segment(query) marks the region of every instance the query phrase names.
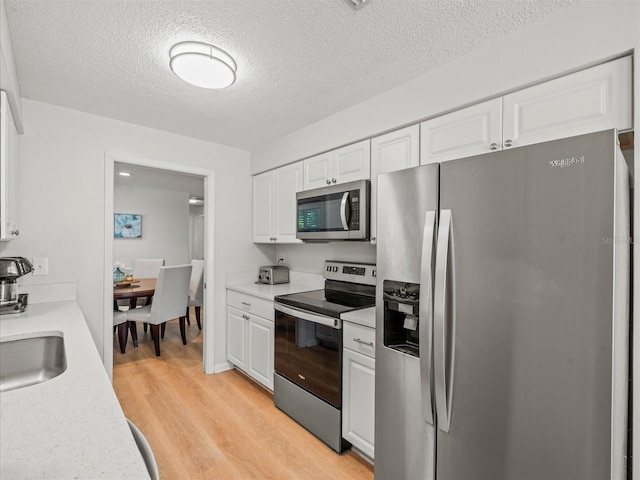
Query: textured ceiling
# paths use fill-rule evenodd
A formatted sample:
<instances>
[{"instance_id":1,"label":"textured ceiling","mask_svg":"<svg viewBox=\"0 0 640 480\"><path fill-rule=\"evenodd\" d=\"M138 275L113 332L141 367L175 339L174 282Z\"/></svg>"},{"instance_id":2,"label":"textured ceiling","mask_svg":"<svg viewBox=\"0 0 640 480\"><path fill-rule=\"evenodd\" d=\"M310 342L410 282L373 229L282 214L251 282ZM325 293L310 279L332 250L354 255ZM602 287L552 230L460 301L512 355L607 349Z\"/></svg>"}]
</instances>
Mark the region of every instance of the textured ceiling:
<instances>
[{"instance_id":1,"label":"textured ceiling","mask_svg":"<svg viewBox=\"0 0 640 480\"><path fill-rule=\"evenodd\" d=\"M213 0L191 1L165 0L5 0L7 14L23 97L249 150L394 87L570 5L578 0L372 0L357 12L344 0ZM207 90L185 84L168 68L168 50L175 42L200 39L228 51L238 62L237 82L225 90Z\"/></svg>"}]
</instances>

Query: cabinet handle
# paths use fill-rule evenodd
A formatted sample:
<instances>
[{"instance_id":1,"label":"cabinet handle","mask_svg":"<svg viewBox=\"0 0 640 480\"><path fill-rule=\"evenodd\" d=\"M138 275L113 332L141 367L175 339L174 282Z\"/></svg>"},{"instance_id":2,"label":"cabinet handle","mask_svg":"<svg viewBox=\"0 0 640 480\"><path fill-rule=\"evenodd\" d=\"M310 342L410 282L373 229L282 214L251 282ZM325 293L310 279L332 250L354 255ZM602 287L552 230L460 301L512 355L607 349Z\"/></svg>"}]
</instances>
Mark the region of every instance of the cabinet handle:
<instances>
[{"instance_id":1,"label":"cabinet handle","mask_svg":"<svg viewBox=\"0 0 640 480\"><path fill-rule=\"evenodd\" d=\"M242 301L241 304L249 307L251 306L251 303L246 302Z\"/></svg>"},{"instance_id":2,"label":"cabinet handle","mask_svg":"<svg viewBox=\"0 0 640 480\"><path fill-rule=\"evenodd\" d=\"M330 185L331 184L331 180L327 179L326 182L327 185Z\"/></svg>"},{"instance_id":3,"label":"cabinet handle","mask_svg":"<svg viewBox=\"0 0 640 480\"><path fill-rule=\"evenodd\" d=\"M248 320L249 320L249 317L248 316L243 314L243 319Z\"/></svg>"},{"instance_id":4,"label":"cabinet handle","mask_svg":"<svg viewBox=\"0 0 640 480\"><path fill-rule=\"evenodd\" d=\"M17 230L14 230L10 231L10 234L14 236L18 236L19 234L19 230L15 229Z\"/></svg>"},{"instance_id":5,"label":"cabinet handle","mask_svg":"<svg viewBox=\"0 0 640 480\"><path fill-rule=\"evenodd\" d=\"M373 349L374 345L373 342L368 342L364 341L359 338L354 338L353 340L358 343L368 346L372 347Z\"/></svg>"},{"instance_id":6,"label":"cabinet handle","mask_svg":"<svg viewBox=\"0 0 640 480\"><path fill-rule=\"evenodd\" d=\"M331 182L335 184L336 182L337 184L337 180L334 178L332 178Z\"/></svg>"},{"instance_id":7,"label":"cabinet handle","mask_svg":"<svg viewBox=\"0 0 640 480\"><path fill-rule=\"evenodd\" d=\"M512 145L512 141L511 139L507 139L504 144L505 147L511 147Z\"/></svg>"},{"instance_id":8,"label":"cabinet handle","mask_svg":"<svg viewBox=\"0 0 640 480\"><path fill-rule=\"evenodd\" d=\"M492 150L492 151L497 149L497 142L496 144L495 142L490 144L490 150Z\"/></svg>"}]
</instances>

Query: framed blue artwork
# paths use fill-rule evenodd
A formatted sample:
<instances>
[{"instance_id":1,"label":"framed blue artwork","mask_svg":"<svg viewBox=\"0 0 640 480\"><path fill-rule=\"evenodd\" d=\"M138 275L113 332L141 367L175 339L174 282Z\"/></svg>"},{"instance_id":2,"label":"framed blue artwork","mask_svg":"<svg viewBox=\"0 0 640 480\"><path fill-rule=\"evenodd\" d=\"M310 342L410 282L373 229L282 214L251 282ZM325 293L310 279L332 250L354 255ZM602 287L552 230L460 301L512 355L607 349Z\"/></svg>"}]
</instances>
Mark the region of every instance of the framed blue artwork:
<instances>
[{"instance_id":1,"label":"framed blue artwork","mask_svg":"<svg viewBox=\"0 0 640 480\"><path fill-rule=\"evenodd\" d=\"M114 216L114 238L141 238L141 214L130 214L116 213Z\"/></svg>"}]
</instances>

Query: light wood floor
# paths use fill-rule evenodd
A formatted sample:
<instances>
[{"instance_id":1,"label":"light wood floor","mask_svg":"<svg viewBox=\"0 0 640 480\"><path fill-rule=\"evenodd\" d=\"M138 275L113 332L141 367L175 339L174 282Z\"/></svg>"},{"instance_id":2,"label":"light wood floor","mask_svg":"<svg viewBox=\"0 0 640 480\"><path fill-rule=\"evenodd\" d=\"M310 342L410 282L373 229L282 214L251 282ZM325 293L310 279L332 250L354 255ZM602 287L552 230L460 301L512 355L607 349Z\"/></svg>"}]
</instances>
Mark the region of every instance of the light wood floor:
<instances>
[{"instance_id":1,"label":"light wood floor","mask_svg":"<svg viewBox=\"0 0 640 480\"><path fill-rule=\"evenodd\" d=\"M150 334L145 334L138 323L139 348L134 348L129 337L125 355L114 347L114 387L125 414L143 431L154 451L162 480L207 479L326 479L373 480L373 467L351 451L338 455L274 406L272 394L235 370L207 376L202 371L202 337L192 313L191 326L187 326L187 347L181 344L177 321L170 322L166 329L165 339L161 341L161 357L155 357Z\"/></svg>"}]
</instances>

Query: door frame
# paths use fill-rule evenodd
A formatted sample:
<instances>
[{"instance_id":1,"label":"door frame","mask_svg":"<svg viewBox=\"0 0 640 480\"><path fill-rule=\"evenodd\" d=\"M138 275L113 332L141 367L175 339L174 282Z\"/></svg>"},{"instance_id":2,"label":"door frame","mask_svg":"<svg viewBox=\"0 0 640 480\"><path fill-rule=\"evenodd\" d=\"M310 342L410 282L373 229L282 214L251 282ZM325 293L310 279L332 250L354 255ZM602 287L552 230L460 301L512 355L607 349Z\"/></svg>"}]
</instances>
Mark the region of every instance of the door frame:
<instances>
[{"instance_id":1,"label":"door frame","mask_svg":"<svg viewBox=\"0 0 640 480\"><path fill-rule=\"evenodd\" d=\"M115 162L182 173L202 176L204 181L204 214L205 218L204 259L204 288L203 309L204 315L202 328L203 336L203 371L207 374L213 374L215 367L214 349L215 345L214 318L215 307L214 303L215 295L214 272L215 206L215 171L198 167L115 153L106 151L105 155L104 170L104 231L103 320L103 363L111 381L113 380L113 324L112 320L113 296L113 282L112 277L113 261L114 166Z\"/></svg>"}]
</instances>

